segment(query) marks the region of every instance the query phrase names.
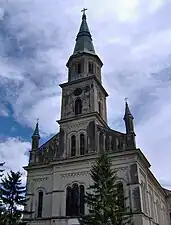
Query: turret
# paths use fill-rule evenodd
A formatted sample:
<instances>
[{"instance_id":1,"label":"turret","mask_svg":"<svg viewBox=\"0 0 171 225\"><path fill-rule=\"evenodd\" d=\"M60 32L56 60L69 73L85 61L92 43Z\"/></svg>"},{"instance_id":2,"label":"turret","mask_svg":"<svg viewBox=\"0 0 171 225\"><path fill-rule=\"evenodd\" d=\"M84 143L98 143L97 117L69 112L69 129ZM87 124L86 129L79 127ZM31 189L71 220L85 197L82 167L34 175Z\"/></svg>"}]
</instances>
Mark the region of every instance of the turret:
<instances>
[{"instance_id":1,"label":"turret","mask_svg":"<svg viewBox=\"0 0 171 225\"><path fill-rule=\"evenodd\" d=\"M127 139L127 147L130 148L136 148L135 137L136 135L134 131L134 121L133 123L134 118L130 111L129 106L127 102L126 100L125 107L125 114L123 120L124 118L126 131Z\"/></svg>"},{"instance_id":2,"label":"turret","mask_svg":"<svg viewBox=\"0 0 171 225\"><path fill-rule=\"evenodd\" d=\"M38 150L39 144L40 135L39 134L39 128L38 123L37 121L35 129L32 136L32 148L30 152L30 163L35 163L36 157L36 151Z\"/></svg>"},{"instance_id":3,"label":"turret","mask_svg":"<svg viewBox=\"0 0 171 225\"><path fill-rule=\"evenodd\" d=\"M85 12L86 8L81 11L83 12L82 19L79 31L76 38L76 41L73 53L70 57L66 65L68 68L68 82L80 79L89 77L94 75L101 83L101 68L103 64L101 60L96 53L95 50L93 43L92 38L87 22L87 20Z\"/></svg>"}]
</instances>

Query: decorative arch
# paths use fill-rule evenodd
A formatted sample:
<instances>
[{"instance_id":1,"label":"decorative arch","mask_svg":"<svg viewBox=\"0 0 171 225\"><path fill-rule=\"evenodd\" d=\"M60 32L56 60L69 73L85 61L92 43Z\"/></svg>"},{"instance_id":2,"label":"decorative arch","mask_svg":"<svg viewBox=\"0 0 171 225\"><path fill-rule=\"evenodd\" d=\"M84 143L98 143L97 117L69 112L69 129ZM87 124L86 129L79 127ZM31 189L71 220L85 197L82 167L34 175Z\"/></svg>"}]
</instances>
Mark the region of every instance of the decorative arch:
<instances>
[{"instance_id":1,"label":"decorative arch","mask_svg":"<svg viewBox=\"0 0 171 225\"><path fill-rule=\"evenodd\" d=\"M79 98L78 97L75 101L75 115L79 115L82 114L82 100Z\"/></svg>"},{"instance_id":2,"label":"decorative arch","mask_svg":"<svg viewBox=\"0 0 171 225\"><path fill-rule=\"evenodd\" d=\"M66 187L66 216L77 216L84 215L85 211L85 204L84 200L85 188L83 184L79 184L76 182L75 182L70 185Z\"/></svg>"}]
</instances>

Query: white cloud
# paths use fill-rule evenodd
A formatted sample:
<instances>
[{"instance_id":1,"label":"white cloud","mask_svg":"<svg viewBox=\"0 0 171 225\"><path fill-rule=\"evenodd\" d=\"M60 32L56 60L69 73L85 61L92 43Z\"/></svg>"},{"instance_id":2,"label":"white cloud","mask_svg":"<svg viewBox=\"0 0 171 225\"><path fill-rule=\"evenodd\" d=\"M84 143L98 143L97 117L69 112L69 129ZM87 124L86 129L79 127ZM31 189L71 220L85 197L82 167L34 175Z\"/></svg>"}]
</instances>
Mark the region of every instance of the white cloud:
<instances>
[{"instance_id":1,"label":"white cloud","mask_svg":"<svg viewBox=\"0 0 171 225\"><path fill-rule=\"evenodd\" d=\"M139 0L119 0L121 1L117 1L115 7L116 8L115 12L119 21L124 22L134 21L138 19L138 10Z\"/></svg>"},{"instance_id":2,"label":"white cloud","mask_svg":"<svg viewBox=\"0 0 171 225\"><path fill-rule=\"evenodd\" d=\"M28 163L28 157L26 154L26 153L28 154L28 150L29 152L31 146L29 142L26 142L17 138L9 138L2 142L0 142L0 162L5 162L5 163L3 167L5 169L5 173L9 172L11 170L16 171L14 172L20 171L23 175L23 183L26 178L26 173L22 167L24 166L22 165L27 165Z\"/></svg>"},{"instance_id":3,"label":"white cloud","mask_svg":"<svg viewBox=\"0 0 171 225\"><path fill-rule=\"evenodd\" d=\"M156 12L159 8L160 10L161 5L162 7L164 3L165 4L167 0L150 0L149 3L149 12L152 13Z\"/></svg>"},{"instance_id":4,"label":"white cloud","mask_svg":"<svg viewBox=\"0 0 171 225\"><path fill-rule=\"evenodd\" d=\"M0 103L0 116L4 117L8 117L9 115L8 109L5 107L3 103Z\"/></svg>"}]
</instances>

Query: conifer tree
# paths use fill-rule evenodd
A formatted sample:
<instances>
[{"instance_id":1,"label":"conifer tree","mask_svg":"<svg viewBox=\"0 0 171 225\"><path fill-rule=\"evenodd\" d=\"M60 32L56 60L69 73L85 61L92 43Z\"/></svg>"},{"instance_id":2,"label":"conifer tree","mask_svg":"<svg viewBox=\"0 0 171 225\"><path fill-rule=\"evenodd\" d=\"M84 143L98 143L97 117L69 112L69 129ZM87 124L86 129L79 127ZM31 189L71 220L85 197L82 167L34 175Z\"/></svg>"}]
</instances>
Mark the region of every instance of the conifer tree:
<instances>
[{"instance_id":1,"label":"conifer tree","mask_svg":"<svg viewBox=\"0 0 171 225\"><path fill-rule=\"evenodd\" d=\"M89 225L120 225L131 224L131 217L129 213L127 208L122 204L125 199L122 192L122 188L117 188L119 187L116 183L117 178L115 172L111 168L111 164L107 152L101 152L92 168L90 173L92 180L92 185L90 185L89 190L85 196L85 203L87 203L88 209L88 215L82 216L80 220L80 224Z\"/></svg>"},{"instance_id":2,"label":"conifer tree","mask_svg":"<svg viewBox=\"0 0 171 225\"><path fill-rule=\"evenodd\" d=\"M5 210L2 199L1 198L1 189L0 191L0 222L1 220L0 225L2 223L3 225L4 221L4 218ZM1 185L1 180L3 175L4 169L2 168L4 164L5 163L0 163L0 183Z\"/></svg>"},{"instance_id":3,"label":"conifer tree","mask_svg":"<svg viewBox=\"0 0 171 225\"><path fill-rule=\"evenodd\" d=\"M6 224L17 224L17 223L20 219L22 214L22 210L20 208L26 204L26 199L25 195L26 189L23 185L22 187L21 173L20 172L16 172L10 171L10 172L3 180L2 178L1 191L1 198L6 208L6 219L8 216L8 223Z\"/></svg>"},{"instance_id":4,"label":"conifer tree","mask_svg":"<svg viewBox=\"0 0 171 225\"><path fill-rule=\"evenodd\" d=\"M2 178L4 170L5 169L1 169L1 168L4 164L5 163L0 163L0 178Z\"/></svg>"}]
</instances>

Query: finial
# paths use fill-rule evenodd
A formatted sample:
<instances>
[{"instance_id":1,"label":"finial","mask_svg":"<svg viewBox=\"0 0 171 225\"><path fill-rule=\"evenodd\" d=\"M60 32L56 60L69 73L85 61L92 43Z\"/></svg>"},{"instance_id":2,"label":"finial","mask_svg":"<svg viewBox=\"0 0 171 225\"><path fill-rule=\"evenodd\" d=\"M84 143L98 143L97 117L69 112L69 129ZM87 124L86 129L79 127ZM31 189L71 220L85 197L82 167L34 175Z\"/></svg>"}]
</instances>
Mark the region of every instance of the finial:
<instances>
[{"instance_id":1,"label":"finial","mask_svg":"<svg viewBox=\"0 0 171 225\"><path fill-rule=\"evenodd\" d=\"M37 118L37 124L39 122L39 118Z\"/></svg>"},{"instance_id":2,"label":"finial","mask_svg":"<svg viewBox=\"0 0 171 225\"><path fill-rule=\"evenodd\" d=\"M86 19L86 16L85 11L88 9L84 8L80 11L83 12L82 19Z\"/></svg>"},{"instance_id":3,"label":"finial","mask_svg":"<svg viewBox=\"0 0 171 225\"><path fill-rule=\"evenodd\" d=\"M128 98L127 97L124 99L126 104L127 102L128 104Z\"/></svg>"}]
</instances>

